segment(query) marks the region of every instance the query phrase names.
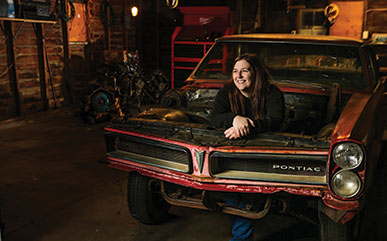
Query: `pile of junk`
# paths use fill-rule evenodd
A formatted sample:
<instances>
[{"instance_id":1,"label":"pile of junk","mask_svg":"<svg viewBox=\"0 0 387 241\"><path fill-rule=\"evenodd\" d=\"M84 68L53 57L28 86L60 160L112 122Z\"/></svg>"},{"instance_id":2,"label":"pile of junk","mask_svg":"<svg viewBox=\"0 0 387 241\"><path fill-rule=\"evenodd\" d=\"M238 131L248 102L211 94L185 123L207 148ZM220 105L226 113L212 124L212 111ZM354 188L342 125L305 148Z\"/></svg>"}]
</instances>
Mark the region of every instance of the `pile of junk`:
<instances>
[{"instance_id":1,"label":"pile of junk","mask_svg":"<svg viewBox=\"0 0 387 241\"><path fill-rule=\"evenodd\" d=\"M114 118L127 116L140 111L142 106L154 105L160 103L161 98L170 87L170 80L159 70L149 71L145 71L140 67L138 53L136 52L125 52L121 61L106 61L96 72L96 78L89 83L90 90L86 100L84 102L80 111L80 115L85 122L92 125L98 122L108 121Z\"/></svg>"}]
</instances>

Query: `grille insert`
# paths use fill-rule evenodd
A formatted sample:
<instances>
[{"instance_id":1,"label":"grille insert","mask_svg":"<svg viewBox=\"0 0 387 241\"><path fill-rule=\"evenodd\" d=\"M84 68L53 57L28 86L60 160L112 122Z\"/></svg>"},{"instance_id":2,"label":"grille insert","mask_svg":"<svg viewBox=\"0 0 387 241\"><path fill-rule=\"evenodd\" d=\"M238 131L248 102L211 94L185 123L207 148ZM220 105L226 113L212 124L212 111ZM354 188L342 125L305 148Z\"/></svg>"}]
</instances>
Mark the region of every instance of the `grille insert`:
<instances>
[{"instance_id":1,"label":"grille insert","mask_svg":"<svg viewBox=\"0 0 387 241\"><path fill-rule=\"evenodd\" d=\"M120 137L116 139L116 150L109 153L109 155L113 157L126 159L132 161L148 164L160 167L179 171L187 173L191 171L191 159L190 152L187 148L180 146L162 142L142 138L132 137Z\"/></svg>"},{"instance_id":2,"label":"grille insert","mask_svg":"<svg viewBox=\"0 0 387 241\"><path fill-rule=\"evenodd\" d=\"M297 155L275 154L249 153L237 153L213 152L210 156L210 162L211 174L216 177L222 178L243 179L248 179L266 181L288 182L301 183L326 184L326 174L327 156L323 155Z\"/></svg>"}]
</instances>

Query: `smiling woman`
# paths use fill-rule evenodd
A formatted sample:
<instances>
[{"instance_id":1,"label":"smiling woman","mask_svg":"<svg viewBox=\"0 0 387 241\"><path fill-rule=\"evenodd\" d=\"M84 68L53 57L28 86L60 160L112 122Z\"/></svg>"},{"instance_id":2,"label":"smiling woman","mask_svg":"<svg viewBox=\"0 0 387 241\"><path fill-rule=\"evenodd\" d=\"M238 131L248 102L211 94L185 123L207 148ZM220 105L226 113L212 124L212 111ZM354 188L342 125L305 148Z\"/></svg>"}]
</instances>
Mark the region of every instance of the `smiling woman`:
<instances>
[{"instance_id":1,"label":"smiling woman","mask_svg":"<svg viewBox=\"0 0 387 241\"><path fill-rule=\"evenodd\" d=\"M247 53L240 56L235 59L232 71L232 80L226 83L224 87L219 91L216 97L211 119L212 124L216 127L226 129L224 133L226 138L231 139L236 139L244 137L251 133L255 133L279 129L284 119L285 112L284 97L281 91L276 87L270 83L271 77L267 70L258 59L256 55Z\"/></svg>"},{"instance_id":2,"label":"smiling woman","mask_svg":"<svg viewBox=\"0 0 387 241\"><path fill-rule=\"evenodd\" d=\"M218 93L216 97L211 121L217 127L227 128L224 132L225 137L229 139L237 139L246 137L251 133L261 132L279 129L284 119L285 111L284 97L282 92L276 87L270 83L271 77L267 70L255 54L246 53L236 58L232 70L232 78ZM253 230L253 220L243 217L236 217L232 216L232 227L233 240L250 240ZM228 205L245 208L247 201L240 195L228 195L225 200Z\"/></svg>"}]
</instances>

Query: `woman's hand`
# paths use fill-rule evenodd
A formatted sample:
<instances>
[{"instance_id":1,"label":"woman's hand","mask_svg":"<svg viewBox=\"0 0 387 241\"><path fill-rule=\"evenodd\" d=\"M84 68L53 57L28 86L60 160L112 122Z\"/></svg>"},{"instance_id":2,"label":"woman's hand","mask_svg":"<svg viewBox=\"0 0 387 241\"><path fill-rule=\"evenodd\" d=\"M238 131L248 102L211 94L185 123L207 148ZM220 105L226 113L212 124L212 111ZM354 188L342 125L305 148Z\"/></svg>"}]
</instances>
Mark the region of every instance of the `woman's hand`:
<instances>
[{"instance_id":1,"label":"woman's hand","mask_svg":"<svg viewBox=\"0 0 387 241\"><path fill-rule=\"evenodd\" d=\"M254 127L254 122L249 118L238 115L233 119L233 126L227 129L224 133L226 138L231 139L235 139L240 138L249 134L251 126Z\"/></svg>"}]
</instances>

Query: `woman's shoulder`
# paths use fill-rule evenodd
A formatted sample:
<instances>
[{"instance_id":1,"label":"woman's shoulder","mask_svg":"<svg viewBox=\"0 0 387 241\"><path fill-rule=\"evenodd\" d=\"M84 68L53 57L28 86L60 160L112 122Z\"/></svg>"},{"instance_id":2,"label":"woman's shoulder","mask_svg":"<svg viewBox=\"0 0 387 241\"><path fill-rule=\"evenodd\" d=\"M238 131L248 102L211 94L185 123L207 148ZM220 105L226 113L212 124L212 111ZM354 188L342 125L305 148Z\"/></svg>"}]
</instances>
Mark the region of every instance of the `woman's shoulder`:
<instances>
[{"instance_id":1,"label":"woman's shoulder","mask_svg":"<svg viewBox=\"0 0 387 241\"><path fill-rule=\"evenodd\" d=\"M227 91L228 91L229 87L228 84L224 84L221 88L220 90Z\"/></svg>"},{"instance_id":2,"label":"woman's shoulder","mask_svg":"<svg viewBox=\"0 0 387 241\"><path fill-rule=\"evenodd\" d=\"M269 89L269 93L272 94L276 93L281 94L282 92L276 85L272 84L270 84Z\"/></svg>"},{"instance_id":3,"label":"woman's shoulder","mask_svg":"<svg viewBox=\"0 0 387 241\"><path fill-rule=\"evenodd\" d=\"M219 101L221 102L225 102L223 103L229 102L229 97L228 93L229 89L228 90L227 86L225 86L220 89L219 90L217 93L216 98L215 100L219 102Z\"/></svg>"},{"instance_id":4,"label":"woman's shoulder","mask_svg":"<svg viewBox=\"0 0 387 241\"><path fill-rule=\"evenodd\" d=\"M222 87L221 87L218 93L218 94L227 95L229 90L227 86L225 85Z\"/></svg>"},{"instance_id":5,"label":"woman's shoulder","mask_svg":"<svg viewBox=\"0 0 387 241\"><path fill-rule=\"evenodd\" d=\"M282 91L275 85L271 84L269 89L268 98L268 99L275 100L275 101L281 99L285 98L284 97L284 95Z\"/></svg>"}]
</instances>

